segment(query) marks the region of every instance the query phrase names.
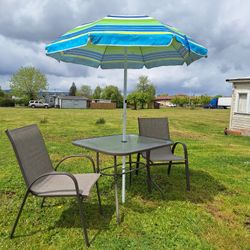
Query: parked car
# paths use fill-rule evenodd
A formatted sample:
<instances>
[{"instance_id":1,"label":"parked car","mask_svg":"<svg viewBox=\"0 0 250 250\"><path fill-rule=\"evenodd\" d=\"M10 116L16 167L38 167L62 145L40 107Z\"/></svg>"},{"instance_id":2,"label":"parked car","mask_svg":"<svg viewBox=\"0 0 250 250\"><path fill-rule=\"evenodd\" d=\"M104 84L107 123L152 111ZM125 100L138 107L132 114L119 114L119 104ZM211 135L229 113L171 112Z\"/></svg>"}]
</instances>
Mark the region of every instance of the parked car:
<instances>
[{"instance_id":1,"label":"parked car","mask_svg":"<svg viewBox=\"0 0 250 250\"><path fill-rule=\"evenodd\" d=\"M226 109L231 107L232 97L219 97L218 100L218 106L219 108L223 108Z\"/></svg>"},{"instance_id":2,"label":"parked car","mask_svg":"<svg viewBox=\"0 0 250 250\"><path fill-rule=\"evenodd\" d=\"M165 106L169 107L176 107L176 104L175 104L174 104L171 103Z\"/></svg>"},{"instance_id":3,"label":"parked car","mask_svg":"<svg viewBox=\"0 0 250 250\"><path fill-rule=\"evenodd\" d=\"M205 108L214 109L220 109L225 108L223 109L229 108L231 107L231 103L232 99L231 97L221 97L217 98L218 97L211 99L210 103L206 105L202 106Z\"/></svg>"},{"instance_id":4,"label":"parked car","mask_svg":"<svg viewBox=\"0 0 250 250\"><path fill-rule=\"evenodd\" d=\"M28 106L32 108L49 108L49 104L42 101L36 100L30 100Z\"/></svg>"},{"instance_id":5,"label":"parked car","mask_svg":"<svg viewBox=\"0 0 250 250\"><path fill-rule=\"evenodd\" d=\"M209 103L203 106L203 108L208 109L214 109L218 108L218 98L212 98Z\"/></svg>"}]
</instances>

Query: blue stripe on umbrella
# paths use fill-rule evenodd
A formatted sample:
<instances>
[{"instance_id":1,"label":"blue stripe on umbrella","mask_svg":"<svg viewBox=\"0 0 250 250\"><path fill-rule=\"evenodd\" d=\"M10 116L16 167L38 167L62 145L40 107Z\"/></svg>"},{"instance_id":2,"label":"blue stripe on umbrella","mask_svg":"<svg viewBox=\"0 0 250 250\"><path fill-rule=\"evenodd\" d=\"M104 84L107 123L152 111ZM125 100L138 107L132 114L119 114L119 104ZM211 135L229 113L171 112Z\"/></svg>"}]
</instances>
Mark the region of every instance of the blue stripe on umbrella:
<instances>
[{"instance_id":1,"label":"blue stripe on umbrella","mask_svg":"<svg viewBox=\"0 0 250 250\"><path fill-rule=\"evenodd\" d=\"M171 32L175 34L177 34L181 36L180 34L170 29L165 26L161 25L156 26L144 25L139 26L125 25L95 25L95 26L84 29L83 30L68 34L66 34L55 40L54 42L66 39L83 34L90 32L99 31L120 31L118 32L127 31L131 31L138 32L136 31L145 32Z\"/></svg>"}]
</instances>

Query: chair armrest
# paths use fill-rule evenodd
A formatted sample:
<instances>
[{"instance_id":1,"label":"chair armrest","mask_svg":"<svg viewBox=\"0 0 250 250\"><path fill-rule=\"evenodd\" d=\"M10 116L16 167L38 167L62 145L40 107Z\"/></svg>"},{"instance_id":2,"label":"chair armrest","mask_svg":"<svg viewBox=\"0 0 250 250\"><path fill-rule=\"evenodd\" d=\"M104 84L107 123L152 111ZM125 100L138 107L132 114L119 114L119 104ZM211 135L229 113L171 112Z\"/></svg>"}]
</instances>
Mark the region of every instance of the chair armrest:
<instances>
[{"instance_id":1,"label":"chair armrest","mask_svg":"<svg viewBox=\"0 0 250 250\"><path fill-rule=\"evenodd\" d=\"M180 144L182 146L184 154L184 157L186 161L188 160L188 156L187 147L185 143L179 142L175 142L172 147L172 153L174 154L175 149L178 144Z\"/></svg>"},{"instance_id":2,"label":"chair armrest","mask_svg":"<svg viewBox=\"0 0 250 250\"><path fill-rule=\"evenodd\" d=\"M55 168L56 171L57 169L61 164L62 163L66 160L68 159L75 158L87 158L92 164L94 173L96 173L96 170L94 161L90 156L86 155L70 155L72 156L67 156L60 160L57 164Z\"/></svg>"},{"instance_id":3,"label":"chair armrest","mask_svg":"<svg viewBox=\"0 0 250 250\"><path fill-rule=\"evenodd\" d=\"M37 182L38 180L47 176L56 175L64 175L69 177L74 183L76 191L76 194L79 195L79 188L78 183L75 177L75 176L70 173L64 172L48 172L50 173L43 174L41 175L37 178L29 185L28 190L30 190L33 184Z\"/></svg>"}]
</instances>

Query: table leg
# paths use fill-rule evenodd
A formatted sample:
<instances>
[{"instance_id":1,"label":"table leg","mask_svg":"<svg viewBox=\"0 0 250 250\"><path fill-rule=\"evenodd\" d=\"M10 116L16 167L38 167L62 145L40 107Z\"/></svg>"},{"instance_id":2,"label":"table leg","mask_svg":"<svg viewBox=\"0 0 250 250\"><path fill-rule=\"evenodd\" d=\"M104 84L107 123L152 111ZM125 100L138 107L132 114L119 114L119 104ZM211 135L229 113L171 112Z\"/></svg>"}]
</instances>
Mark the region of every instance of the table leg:
<instances>
[{"instance_id":1,"label":"table leg","mask_svg":"<svg viewBox=\"0 0 250 250\"><path fill-rule=\"evenodd\" d=\"M99 156L99 152L97 152L96 155L96 159L97 173L101 172L100 171L100 165Z\"/></svg>"},{"instance_id":2,"label":"table leg","mask_svg":"<svg viewBox=\"0 0 250 250\"><path fill-rule=\"evenodd\" d=\"M146 162L147 174L147 178L148 190L150 194L152 191L152 184L150 172L150 151L146 151Z\"/></svg>"},{"instance_id":3,"label":"table leg","mask_svg":"<svg viewBox=\"0 0 250 250\"><path fill-rule=\"evenodd\" d=\"M115 195L116 211L116 216L117 224L120 224L119 206L118 191L117 178L118 180L117 169L117 158L118 157L114 156L114 181Z\"/></svg>"},{"instance_id":4,"label":"table leg","mask_svg":"<svg viewBox=\"0 0 250 250\"><path fill-rule=\"evenodd\" d=\"M125 203L126 189L126 173L125 175L126 169L126 156L122 156L122 203Z\"/></svg>"},{"instance_id":5,"label":"table leg","mask_svg":"<svg viewBox=\"0 0 250 250\"><path fill-rule=\"evenodd\" d=\"M129 158L129 170L131 171L132 170L132 158L130 153ZM132 172L131 172L129 174L129 183L131 187L132 179Z\"/></svg>"}]
</instances>

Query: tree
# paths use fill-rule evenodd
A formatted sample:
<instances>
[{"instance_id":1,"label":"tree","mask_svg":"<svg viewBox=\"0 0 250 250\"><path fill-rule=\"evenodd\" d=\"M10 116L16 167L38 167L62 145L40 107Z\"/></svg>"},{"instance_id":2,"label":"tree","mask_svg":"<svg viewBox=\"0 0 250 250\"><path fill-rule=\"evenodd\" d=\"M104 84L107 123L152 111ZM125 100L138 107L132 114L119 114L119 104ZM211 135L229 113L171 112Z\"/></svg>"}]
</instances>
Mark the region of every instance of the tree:
<instances>
[{"instance_id":1,"label":"tree","mask_svg":"<svg viewBox=\"0 0 250 250\"><path fill-rule=\"evenodd\" d=\"M142 109L143 109L145 104L149 104L150 102L154 100L156 92L156 90L154 86L150 81L147 76L140 76L139 79L139 81L136 88L136 92L138 92L138 101L140 104Z\"/></svg>"},{"instance_id":2,"label":"tree","mask_svg":"<svg viewBox=\"0 0 250 250\"><path fill-rule=\"evenodd\" d=\"M156 96L160 97L168 96L168 93L162 93Z\"/></svg>"},{"instance_id":3,"label":"tree","mask_svg":"<svg viewBox=\"0 0 250 250\"><path fill-rule=\"evenodd\" d=\"M11 78L10 83L10 87L13 93L17 96L22 97L26 97L30 99L35 99L38 95L39 91L46 90L47 88L47 80L46 76L37 69L34 67L21 67Z\"/></svg>"},{"instance_id":4,"label":"tree","mask_svg":"<svg viewBox=\"0 0 250 250\"><path fill-rule=\"evenodd\" d=\"M75 83L73 82L69 90L69 96L76 96L77 89Z\"/></svg>"},{"instance_id":5,"label":"tree","mask_svg":"<svg viewBox=\"0 0 250 250\"><path fill-rule=\"evenodd\" d=\"M106 86L103 90L101 94L101 98L104 99L108 99L112 101L112 102L116 102L118 108L122 107L122 98L123 100L120 90L119 91L118 87L111 85L107 85L109 86Z\"/></svg>"},{"instance_id":6,"label":"tree","mask_svg":"<svg viewBox=\"0 0 250 250\"><path fill-rule=\"evenodd\" d=\"M100 99L101 97L102 90L100 86L97 86L94 91L93 95L93 99Z\"/></svg>"},{"instance_id":7,"label":"tree","mask_svg":"<svg viewBox=\"0 0 250 250\"><path fill-rule=\"evenodd\" d=\"M1 85L0 88L0 97L4 97L5 95L4 91L1 89Z\"/></svg>"},{"instance_id":8,"label":"tree","mask_svg":"<svg viewBox=\"0 0 250 250\"><path fill-rule=\"evenodd\" d=\"M201 102L200 104L201 100L200 96L193 96L191 100L191 104L195 106L197 106L201 104Z\"/></svg>"},{"instance_id":9,"label":"tree","mask_svg":"<svg viewBox=\"0 0 250 250\"><path fill-rule=\"evenodd\" d=\"M205 95L201 95L200 98L200 104L205 105L209 104L212 98L209 96Z\"/></svg>"},{"instance_id":10,"label":"tree","mask_svg":"<svg viewBox=\"0 0 250 250\"><path fill-rule=\"evenodd\" d=\"M83 85L81 86L79 91L77 91L77 95L79 96L83 96L88 98L92 98L92 90L90 86L88 85Z\"/></svg>"},{"instance_id":11,"label":"tree","mask_svg":"<svg viewBox=\"0 0 250 250\"><path fill-rule=\"evenodd\" d=\"M130 93L127 97L127 102L132 105L133 105L135 110L137 110L137 105L139 101L140 93L138 92L134 92Z\"/></svg>"},{"instance_id":12,"label":"tree","mask_svg":"<svg viewBox=\"0 0 250 250\"><path fill-rule=\"evenodd\" d=\"M181 107L185 106L185 105L189 104L190 101L188 97L186 96L175 96L175 97L172 101L172 103L180 106Z\"/></svg>"}]
</instances>

